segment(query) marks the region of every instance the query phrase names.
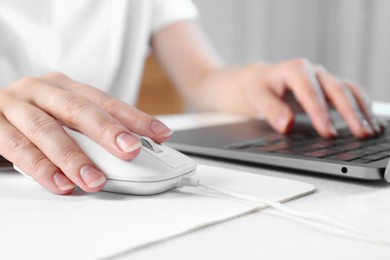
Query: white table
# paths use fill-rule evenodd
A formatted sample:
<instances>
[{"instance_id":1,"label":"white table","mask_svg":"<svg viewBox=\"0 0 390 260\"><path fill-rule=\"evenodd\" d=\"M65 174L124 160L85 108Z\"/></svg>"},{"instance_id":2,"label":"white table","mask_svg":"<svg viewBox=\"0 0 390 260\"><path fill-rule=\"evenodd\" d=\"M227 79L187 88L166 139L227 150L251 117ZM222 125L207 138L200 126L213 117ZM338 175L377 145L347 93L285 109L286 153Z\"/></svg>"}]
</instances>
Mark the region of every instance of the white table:
<instances>
[{"instance_id":1,"label":"white table","mask_svg":"<svg viewBox=\"0 0 390 260\"><path fill-rule=\"evenodd\" d=\"M356 259L390 259L390 249L375 245L327 233L294 220L283 218L272 209L266 210L246 216L218 225L209 227L169 241L139 251L131 255L131 259ZM261 168L257 167L229 163L202 158L194 157L198 161L207 164L243 170L255 173L271 175L310 183L317 187L317 191L313 194L287 203L292 208L318 213L333 217L390 240L390 185L382 181L369 182L323 176L277 171L270 173L264 173ZM207 125L224 122L245 120L245 118L235 116L212 114L191 114L185 115L162 116L161 119L174 129L180 129L192 126ZM375 103L375 112L382 114L390 114L390 107L382 103ZM129 256L122 256L126 260Z\"/></svg>"}]
</instances>

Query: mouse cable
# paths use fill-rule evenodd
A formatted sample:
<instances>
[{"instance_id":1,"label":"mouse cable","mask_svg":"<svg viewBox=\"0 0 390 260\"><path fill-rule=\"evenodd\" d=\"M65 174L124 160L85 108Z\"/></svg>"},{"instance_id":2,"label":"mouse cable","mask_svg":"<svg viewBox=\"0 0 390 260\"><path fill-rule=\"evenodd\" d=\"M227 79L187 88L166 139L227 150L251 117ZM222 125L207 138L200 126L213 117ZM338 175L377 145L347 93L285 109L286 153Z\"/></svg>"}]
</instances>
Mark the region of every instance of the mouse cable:
<instances>
[{"instance_id":1,"label":"mouse cable","mask_svg":"<svg viewBox=\"0 0 390 260\"><path fill-rule=\"evenodd\" d=\"M200 187L218 195L222 196L226 198L238 200L257 205L264 204L275 209L279 212L283 213L288 216L295 218L309 225L319 224L326 227L330 227L338 229L346 236L350 236L368 242L381 245L390 246L390 242L351 226L345 223L343 223L333 218L318 214L292 209L279 202L263 198L255 197L239 193L223 188L217 188L201 183L198 179L192 178L183 178L178 188L187 187ZM331 231L326 228L322 228L328 232Z\"/></svg>"}]
</instances>

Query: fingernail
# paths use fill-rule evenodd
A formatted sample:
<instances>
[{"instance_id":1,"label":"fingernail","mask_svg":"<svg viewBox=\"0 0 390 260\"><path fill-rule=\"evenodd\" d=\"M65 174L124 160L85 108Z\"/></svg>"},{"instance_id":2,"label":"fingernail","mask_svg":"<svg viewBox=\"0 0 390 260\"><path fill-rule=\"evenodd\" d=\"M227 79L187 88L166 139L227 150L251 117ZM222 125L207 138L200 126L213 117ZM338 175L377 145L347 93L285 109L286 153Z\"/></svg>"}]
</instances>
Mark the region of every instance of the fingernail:
<instances>
[{"instance_id":1,"label":"fingernail","mask_svg":"<svg viewBox=\"0 0 390 260\"><path fill-rule=\"evenodd\" d=\"M327 127L330 132L332 135L333 136L337 136L338 134L338 133L335 127L334 128L334 124L330 121L327 122Z\"/></svg>"},{"instance_id":2,"label":"fingernail","mask_svg":"<svg viewBox=\"0 0 390 260\"><path fill-rule=\"evenodd\" d=\"M160 137L168 137L172 135L173 133L173 131L166 126L166 125L161 122L157 120L153 120L150 126L152 132L156 135Z\"/></svg>"},{"instance_id":3,"label":"fingernail","mask_svg":"<svg viewBox=\"0 0 390 260\"><path fill-rule=\"evenodd\" d=\"M59 189L64 191L66 190L70 190L76 187L75 186L68 178L66 178L63 174L59 173L55 173L53 177L54 181L54 182Z\"/></svg>"},{"instance_id":4,"label":"fingernail","mask_svg":"<svg viewBox=\"0 0 390 260\"><path fill-rule=\"evenodd\" d=\"M286 113L284 112L280 113L277 117L276 122L277 127L279 130L280 131L285 132L288 124L289 123L289 119Z\"/></svg>"},{"instance_id":5,"label":"fingernail","mask_svg":"<svg viewBox=\"0 0 390 260\"><path fill-rule=\"evenodd\" d=\"M116 140L119 147L123 152L132 152L136 150L142 146L142 145L138 138L137 138L126 133L120 133L122 134L118 135L117 140Z\"/></svg>"},{"instance_id":6,"label":"fingernail","mask_svg":"<svg viewBox=\"0 0 390 260\"><path fill-rule=\"evenodd\" d=\"M105 182L106 180L105 176L94 168L91 166L87 165L83 167L82 167L80 171L80 175L84 182L88 187L93 188L99 186Z\"/></svg>"},{"instance_id":7,"label":"fingernail","mask_svg":"<svg viewBox=\"0 0 390 260\"><path fill-rule=\"evenodd\" d=\"M361 123L365 129L368 134L372 136L373 135L375 134L373 130L369 124L364 118L363 120L362 118Z\"/></svg>"}]
</instances>

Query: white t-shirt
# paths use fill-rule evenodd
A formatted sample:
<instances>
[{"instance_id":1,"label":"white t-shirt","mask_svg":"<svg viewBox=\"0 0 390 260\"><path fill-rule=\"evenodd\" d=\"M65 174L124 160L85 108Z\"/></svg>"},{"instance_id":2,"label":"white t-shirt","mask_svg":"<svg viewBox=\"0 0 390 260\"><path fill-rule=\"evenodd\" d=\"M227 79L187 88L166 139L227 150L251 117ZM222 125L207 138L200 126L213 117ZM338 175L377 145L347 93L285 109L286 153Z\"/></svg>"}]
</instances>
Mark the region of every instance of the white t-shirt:
<instances>
[{"instance_id":1,"label":"white t-shirt","mask_svg":"<svg viewBox=\"0 0 390 260\"><path fill-rule=\"evenodd\" d=\"M180 20L191 19L197 17L197 11L191 0L32 0L0 0L0 87L11 83L24 76L39 76L51 71L59 71L80 82L92 85L130 104L135 104L137 98L139 85L145 58L149 51L150 38L153 33L167 25Z\"/></svg>"}]
</instances>

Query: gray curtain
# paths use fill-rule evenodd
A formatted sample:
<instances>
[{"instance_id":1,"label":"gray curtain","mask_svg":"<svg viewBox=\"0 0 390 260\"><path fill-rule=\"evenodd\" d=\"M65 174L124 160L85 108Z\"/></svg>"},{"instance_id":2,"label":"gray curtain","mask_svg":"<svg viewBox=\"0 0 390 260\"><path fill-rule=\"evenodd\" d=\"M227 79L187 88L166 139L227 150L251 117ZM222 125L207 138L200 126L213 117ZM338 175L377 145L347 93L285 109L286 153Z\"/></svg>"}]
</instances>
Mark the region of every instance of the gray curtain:
<instances>
[{"instance_id":1,"label":"gray curtain","mask_svg":"<svg viewBox=\"0 0 390 260\"><path fill-rule=\"evenodd\" d=\"M374 100L390 102L390 0L193 0L200 10L202 24L211 41L223 57L230 63L244 63L256 60L261 60L274 62L296 57L305 57L316 63L323 64L332 72L342 77L352 79L364 85Z\"/></svg>"}]
</instances>

